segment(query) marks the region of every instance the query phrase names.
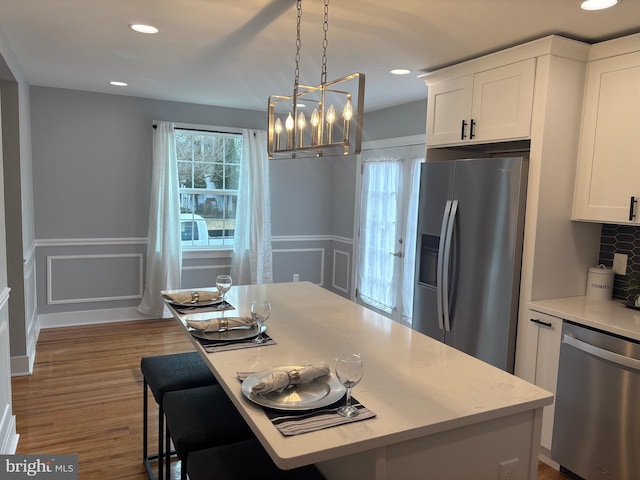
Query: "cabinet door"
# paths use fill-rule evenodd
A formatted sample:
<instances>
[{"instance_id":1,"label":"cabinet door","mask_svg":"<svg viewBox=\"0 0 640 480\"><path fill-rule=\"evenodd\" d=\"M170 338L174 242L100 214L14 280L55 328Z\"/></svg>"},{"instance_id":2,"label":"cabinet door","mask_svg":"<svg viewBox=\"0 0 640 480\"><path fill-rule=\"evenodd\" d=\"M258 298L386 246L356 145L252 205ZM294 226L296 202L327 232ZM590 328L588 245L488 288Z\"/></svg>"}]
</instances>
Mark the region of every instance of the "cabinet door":
<instances>
[{"instance_id":1,"label":"cabinet door","mask_svg":"<svg viewBox=\"0 0 640 480\"><path fill-rule=\"evenodd\" d=\"M575 190L573 218L577 220L586 220L617 223L640 224L640 214L630 220L630 201L632 196L640 199L640 52L595 61L588 64L580 148Z\"/></svg>"},{"instance_id":2,"label":"cabinet door","mask_svg":"<svg viewBox=\"0 0 640 480\"><path fill-rule=\"evenodd\" d=\"M474 136L471 142L482 142L519 139L529 137L532 111L536 60L534 58L475 74L473 92L473 103L471 115Z\"/></svg>"},{"instance_id":3,"label":"cabinet door","mask_svg":"<svg viewBox=\"0 0 640 480\"><path fill-rule=\"evenodd\" d=\"M469 75L430 85L428 91L427 128L427 145L431 147L439 145L461 143L467 142L469 137L471 105L473 86L473 75ZM463 133L463 120L467 124Z\"/></svg>"},{"instance_id":4,"label":"cabinet door","mask_svg":"<svg viewBox=\"0 0 640 480\"><path fill-rule=\"evenodd\" d=\"M556 391L562 329L562 319L531 310L530 320L538 329L535 376L534 383L540 387L554 394L555 396ZM552 438L555 403L555 398L554 403L543 408L543 413L541 443L543 447L550 450Z\"/></svg>"}]
</instances>

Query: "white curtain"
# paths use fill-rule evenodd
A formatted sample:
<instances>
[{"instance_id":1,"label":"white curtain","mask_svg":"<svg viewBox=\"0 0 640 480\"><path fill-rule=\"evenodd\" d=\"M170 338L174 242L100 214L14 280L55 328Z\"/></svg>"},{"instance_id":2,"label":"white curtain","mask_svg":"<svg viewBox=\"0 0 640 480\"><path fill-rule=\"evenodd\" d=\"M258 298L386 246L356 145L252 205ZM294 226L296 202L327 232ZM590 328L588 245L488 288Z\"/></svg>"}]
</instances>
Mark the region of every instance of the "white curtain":
<instances>
[{"instance_id":1,"label":"white curtain","mask_svg":"<svg viewBox=\"0 0 640 480\"><path fill-rule=\"evenodd\" d=\"M267 131L253 130L243 130L243 155L239 181L233 256L230 271L234 284L239 285L269 283L273 282L272 265L269 171L267 148Z\"/></svg>"},{"instance_id":2,"label":"white curtain","mask_svg":"<svg viewBox=\"0 0 640 480\"><path fill-rule=\"evenodd\" d=\"M391 254L397 250L397 237L396 226L398 215L398 203L402 197L401 186L402 160L397 158L379 159L364 163L362 186L362 201L359 261L359 294L362 301L390 314L396 303L394 284L398 281L394 258Z\"/></svg>"},{"instance_id":3,"label":"white curtain","mask_svg":"<svg viewBox=\"0 0 640 480\"><path fill-rule=\"evenodd\" d=\"M405 241L404 257L402 300L402 314L403 320L407 323L411 323L413 304L415 272L417 228L421 164L425 158L417 158L412 160L410 171L409 197L407 211L407 217L404 237Z\"/></svg>"},{"instance_id":4,"label":"white curtain","mask_svg":"<svg viewBox=\"0 0 640 480\"><path fill-rule=\"evenodd\" d=\"M174 124L165 122L158 122L153 132L153 155L152 178L149 218L147 258L145 288L141 304L137 307L140 313L152 316L161 316L165 309L160 290L180 288L182 255L179 223L180 213L180 201Z\"/></svg>"}]
</instances>

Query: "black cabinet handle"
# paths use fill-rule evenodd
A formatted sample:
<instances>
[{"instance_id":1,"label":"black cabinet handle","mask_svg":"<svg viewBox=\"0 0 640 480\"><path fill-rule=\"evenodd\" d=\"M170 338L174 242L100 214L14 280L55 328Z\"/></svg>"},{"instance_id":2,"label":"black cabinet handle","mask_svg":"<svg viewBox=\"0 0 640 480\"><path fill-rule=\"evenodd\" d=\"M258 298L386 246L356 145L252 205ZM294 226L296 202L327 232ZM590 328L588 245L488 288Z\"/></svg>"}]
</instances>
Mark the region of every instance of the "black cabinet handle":
<instances>
[{"instance_id":1,"label":"black cabinet handle","mask_svg":"<svg viewBox=\"0 0 640 480\"><path fill-rule=\"evenodd\" d=\"M471 119L470 130L470 139L473 139L475 136L475 125L476 123L474 119Z\"/></svg>"},{"instance_id":2,"label":"black cabinet handle","mask_svg":"<svg viewBox=\"0 0 640 480\"><path fill-rule=\"evenodd\" d=\"M466 131L467 122L463 119L461 123L461 138L462 140L466 138L466 134L465 129Z\"/></svg>"},{"instance_id":3,"label":"black cabinet handle","mask_svg":"<svg viewBox=\"0 0 640 480\"><path fill-rule=\"evenodd\" d=\"M637 201L636 197L632 196L630 198L629 217L629 221L631 221L636 217L635 208Z\"/></svg>"},{"instance_id":4,"label":"black cabinet handle","mask_svg":"<svg viewBox=\"0 0 640 480\"><path fill-rule=\"evenodd\" d=\"M548 322L546 322L536 319L530 319L530 321L539 325L551 328L553 327L552 323Z\"/></svg>"}]
</instances>

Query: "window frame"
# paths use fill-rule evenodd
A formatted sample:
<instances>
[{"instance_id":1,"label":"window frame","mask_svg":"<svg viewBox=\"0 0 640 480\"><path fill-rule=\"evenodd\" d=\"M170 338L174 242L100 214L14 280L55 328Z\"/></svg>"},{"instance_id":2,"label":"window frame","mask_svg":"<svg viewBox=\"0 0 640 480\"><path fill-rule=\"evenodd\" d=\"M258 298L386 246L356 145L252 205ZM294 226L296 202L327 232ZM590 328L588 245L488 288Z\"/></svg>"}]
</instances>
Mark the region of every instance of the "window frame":
<instances>
[{"instance_id":1,"label":"window frame","mask_svg":"<svg viewBox=\"0 0 640 480\"><path fill-rule=\"evenodd\" d=\"M233 241L230 243L222 244L228 239L219 239L220 244L196 245L181 245L181 249L185 258L220 257L229 257L233 249ZM192 131L195 133L200 132L207 134L217 134L233 136L238 136L242 139L243 129L232 127L226 127L176 122L173 122L175 131L181 130ZM207 189L205 193L216 195L227 195L235 193L237 198L239 189ZM180 194L185 193L202 194L204 189L190 187L184 188L179 188ZM242 153L240 159L242 162Z\"/></svg>"}]
</instances>

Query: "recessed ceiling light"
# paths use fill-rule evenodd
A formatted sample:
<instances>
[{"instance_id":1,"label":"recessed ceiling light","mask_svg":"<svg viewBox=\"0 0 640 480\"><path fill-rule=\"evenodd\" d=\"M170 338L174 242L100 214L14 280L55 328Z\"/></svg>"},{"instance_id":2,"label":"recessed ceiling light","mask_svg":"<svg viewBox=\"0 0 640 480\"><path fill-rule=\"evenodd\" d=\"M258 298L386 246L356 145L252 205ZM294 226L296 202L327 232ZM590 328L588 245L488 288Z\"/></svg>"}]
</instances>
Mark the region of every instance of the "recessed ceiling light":
<instances>
[{"instance_id":1,"label":"recessed ceiling light","mask_svg":"<svg viewBox=\"0 0 640 480\"><path fill-rule=\"evenodd\" d=\"M130 24L129 27L133 30L140 33L150 34L154 34L159 32L158 28L155 27L151 25L141 24Z\"/></svg>"},{"instance_id":2,"label":"recessed ceiling light","mask_svg":"<svg viewBox=\"0 0 640 480\"><path fill-rule=\"evenodd\" d=\"M128 84L124 82L118 81L110 81L109 84L113 86L124 87L124 86L128 86Z\"/></svg>"},{"instance_id":3,"label":"recessed ceiling light","mask_svg":"<svg viewBox=\"0 0 640 480\"><path fill-rule=\"evenodd\" d=\"M612 7L618 3L619 3L619 0L586 0L581 3L581 8L584 10L599 10L608 8Z\"/></svg>"},{"instance_id":4,"label":"recessed ceiling light","mask_svg":"<svg viewBox=\"0 0 640 480\"><path fill-rule=\"evenodd\" d=\"M400 68L391 69L390 73L396 75L406 75L412 72L410 71L412 70Z\"/></svg>"}]
</instances>

